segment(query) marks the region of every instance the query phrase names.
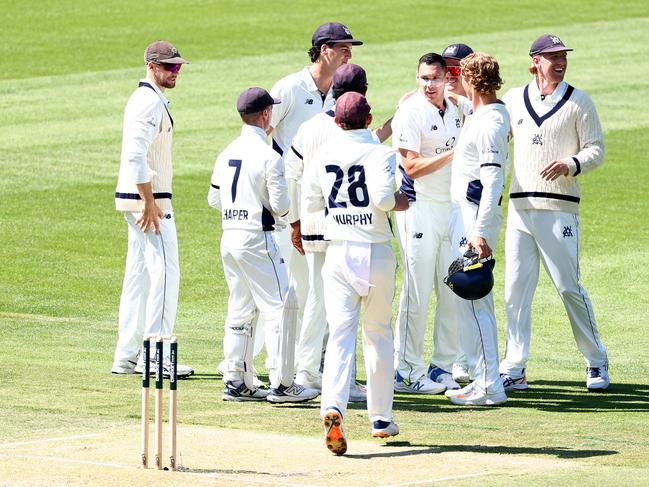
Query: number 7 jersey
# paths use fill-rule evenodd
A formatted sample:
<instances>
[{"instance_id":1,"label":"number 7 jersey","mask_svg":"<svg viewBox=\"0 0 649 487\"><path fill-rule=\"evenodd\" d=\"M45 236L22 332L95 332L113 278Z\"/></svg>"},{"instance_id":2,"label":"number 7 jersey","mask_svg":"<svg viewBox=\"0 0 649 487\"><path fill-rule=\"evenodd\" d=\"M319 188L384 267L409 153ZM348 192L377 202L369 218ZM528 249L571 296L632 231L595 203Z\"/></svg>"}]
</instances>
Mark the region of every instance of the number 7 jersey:
<instances>
[{"instance_id":1,"label":"number 7 jersey","mask_svg":"<svg viewBox=\"0 0 649 487\"><path fill-rule=\"evenodd\" d=\"M378 143L373 139L370 131L366 129L341 131L317 151L309 170L316 171L315 177L304 177L310 183L303 189L305 193L303 197L309 212L325 211L325 239L330 240L340 240L360 242L383 242L391 240L392 234L388 213L394 206L394 182L396 162L396 153L389 148Z\"/></svg>"},{"instance_id":2,"label":"number 7 jersey","mask_svg":"<svg viewBox=\"0 0 649 487\"><path fill-rule=\"evenodd\" d=\"M231 143L226 148L217 158L211 179L211 185L208 197L208 203L222 212L222 230L236 229L254 231L271 231L276 229L276 219L287 214L290 203L284 173L283 159L265 142L266 133L260 128L249 125L243 125L240 136Z\"/></svg>"}]
</instances>

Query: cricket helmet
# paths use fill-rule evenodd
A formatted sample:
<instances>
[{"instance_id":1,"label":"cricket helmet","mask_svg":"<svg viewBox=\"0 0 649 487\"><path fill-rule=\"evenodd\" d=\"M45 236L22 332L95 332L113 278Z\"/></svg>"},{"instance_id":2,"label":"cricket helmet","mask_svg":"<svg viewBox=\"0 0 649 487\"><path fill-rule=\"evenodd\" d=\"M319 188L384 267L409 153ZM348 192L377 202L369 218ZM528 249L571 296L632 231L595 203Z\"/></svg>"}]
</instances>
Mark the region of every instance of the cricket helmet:
<instances>
[{"instance_id":1,"label":"cricket helmet","mask_svg":"<svg viewBox=\"0 0 649 487\"><path fill-rule=\"evenodd\" d=\"M469 300L476 300L487 296L492 289L494 284L494 279L492 270L495 265L495 260L491 257L484 259L479 259L477 254L472 248L461 257L452 262L448 271L448 275L444 278L444 282L455 294L464 299Z\"/></svg>"}]
</instances>

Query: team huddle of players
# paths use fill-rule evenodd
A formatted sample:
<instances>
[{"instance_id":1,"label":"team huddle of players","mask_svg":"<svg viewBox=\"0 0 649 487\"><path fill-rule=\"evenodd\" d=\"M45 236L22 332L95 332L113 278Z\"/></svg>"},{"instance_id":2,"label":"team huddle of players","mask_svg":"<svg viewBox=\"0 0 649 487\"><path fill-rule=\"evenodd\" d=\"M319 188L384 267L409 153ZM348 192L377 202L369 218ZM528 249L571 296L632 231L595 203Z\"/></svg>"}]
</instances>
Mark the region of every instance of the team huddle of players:
<instances>
[{"instance_id":1,"label":"team huddle of players","mask_svg":"<svg viewBox=\"0 0 649 487\"><path fill-rule=\"evenodd\" d=\"M353 46L362 44L342 23L320 25L312 36L311 65L279 81L270 92L258 87L245 90L236 100L243 124L240 135L217 156L207 202L221 211L223 232L220 245L224 273L230 291L223 343L224 401L266 400L275 403L307 401L320 394L326 446L337 455L347 450L343 424L348 401L366 401L373 437L389 437L400 433L392 415L393 393L446 394L455 405L500 405L507 400L506 391L527 389L526 369L531 332L531 305L541 260L563 299L578 346L586 360L588 389L604 389L609 385L606 350L600 341L590 301L578 278L579 186L576 177L604 162L603 136L594 106L587 95L564 82L568 49L556 35L539 36L530 49L534 79L526 87L510 90L501 102L496 95L502 84L496 59L462 44L452 44L441 52L422 55L417 66L417 89L401 98L393 118L373 130L365 70L349 62ZM481 265L491 265L503 219L501 203L509 161L509 139L513 136L515 146L506 239L507 351L502 363L498 360L497 331L492 293L475 300L460 299L444 283L450 263L473 248ZM393 337L392 311L397 263L390 243L396 233L403 265L403 279ZM267 390L257 378L252 361L262 339L266 347L270 386ZM424 360L424 343L430 298L436 293L433 357ZM367 386L356 382L356 335L361 321ZM382 144L392 135L392 147Z\"/></svg>"}]
</instances>

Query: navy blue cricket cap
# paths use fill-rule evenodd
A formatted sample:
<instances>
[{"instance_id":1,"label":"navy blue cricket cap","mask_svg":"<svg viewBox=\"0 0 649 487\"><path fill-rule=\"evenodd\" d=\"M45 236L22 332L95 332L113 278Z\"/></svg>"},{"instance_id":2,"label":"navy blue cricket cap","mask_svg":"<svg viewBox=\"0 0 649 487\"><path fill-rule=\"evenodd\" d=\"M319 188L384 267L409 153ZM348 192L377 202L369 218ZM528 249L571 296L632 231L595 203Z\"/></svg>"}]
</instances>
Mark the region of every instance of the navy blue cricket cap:
<instances>
[{"instance_id":1,"label":"navy blue cricket cap","mask_svg":"<svg viewBox=\"0 0 649 487\"><path fill-rule=\"evenodd\" d=\"M463 59L474 52L471 47L465 44L461 43L451 44L445 48L441 55L444 58L459 60Z\"/></svg>"},{"instance_id":2,"label":"navy blue cricket cap","mask_svg":"<svg viewBox=\"0 0 649 487\"><path fill-rule=\"evenodd\" d=\"M534 56L543 53L559 52L568 51L573 51L573 49L566 47L559 37L551 34L544 34L535 40L532 45L529 52L530 56Z\"/></svg>"},{"instance_id":3,"label":"navy blue cricket cap","mask_svg":"<svg viewBox=\"0 0 649 487\"><path fill-rule=\"evenodd\" d=\"M240 114L248 114L260 112L268 106L281 103L281 100L273 98L265 89L258 87L252 87L245 90L240 94L237 100L237 109Z\"/></svg>"},{"instance_id":4,"label":"navy blue cricket cap","mask_svg":"<svg viewBox=\"0 0 649 487\"><path fill-rule=\"evenodd\" d=\"M343 43L349 43L353 45L363 45L362 41L354 39L349 29L343 24L335 22L331 22L322 25L317 28L312 37L312 46L320 46L324 44Z\"/></svg>"},{"instance_id":5,"label":"navy blue cricket cap","mask_svg":"<svg viewBox=\"0 0 649 487\"><path fill-rule=\"evenodd\" d=\"M371 111L371 107L364 96L356 92L351 91L344 94L336 100L335 111L335 116L340 122L352 125L356 125L364 123Z\"/></svg>"}]
</instances>

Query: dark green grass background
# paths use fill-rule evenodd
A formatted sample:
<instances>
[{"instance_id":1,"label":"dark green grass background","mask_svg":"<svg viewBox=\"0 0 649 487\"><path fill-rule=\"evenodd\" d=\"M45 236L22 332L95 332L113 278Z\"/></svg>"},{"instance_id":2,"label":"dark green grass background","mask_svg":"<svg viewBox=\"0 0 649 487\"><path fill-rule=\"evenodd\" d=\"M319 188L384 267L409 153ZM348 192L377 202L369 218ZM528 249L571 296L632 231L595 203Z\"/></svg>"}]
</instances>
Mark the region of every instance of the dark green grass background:
<instances>
[{"instance_id":1,"label":"dark green grass background","mask_svg":"<svg viewBox=\"0 0 649 487\"><path fill-rule=\"evenodd\" d=\"M126 224L113 208L113 194L119 162L122 110L138 79L144 75L142 52L149 41L169 38L192 63L182 69L177 88L168 92L175 121L174 158L174 197L181 257L181 294L177 325L182 361L195 366L197 378L181 383L181 423L320 435L317 404L303 408L224 404L220 399L222 385L214 371L222 355L221 342L227 295L218 253L219 215L207 207L205 198L215 155L240 131L234 102L239 91L254 84L270 88L275 80L308 64L306 53L314 27L329 20L343 21L365 45L354 48L354 60L368 70L370 99L377 121L390 116L399 97L413 86L417 58L459 40L497 56L507 88L528 82L529 44L544 31L557 34L572 48L567 80L588 92L596 102L606 135L607 153L605 165L582 178L582 278L594 304L602 337L609 350L613 386L607 395L586 395L584 387L584 364L576 349L563 307L543 272L534 306L534 332L529 376L531 393L513 395L506 408L485 410L453 408L443 397L396 396L394 413L406 442L480 451L483 444L508 455L522 453L578 458L584 484L623 479L638 484L649 452L646 418L648 409L648 276L647 187L649 65L645 58L649 35L649 9L643 1L597 2L468 1L444 2L259 2L255 1L119 2L4 1L1 8L3 68L0 72L0 327L0 350L8 366L1 380L0 439L38 438L62 431L78 431L135 420L139 414L138 378L110 376L126 244ZM364 438L368 432L365 410L353 407L347 420L351 438ZM503 264L497 266L495 295L502 349L505 326L502 297ZM571 485L575 474L562 472L551 478L559 485ZM529 475L531 485L546 485L551 477ZM502 261L502 238L497 257Z\"/></svg>"}]
</instances>

